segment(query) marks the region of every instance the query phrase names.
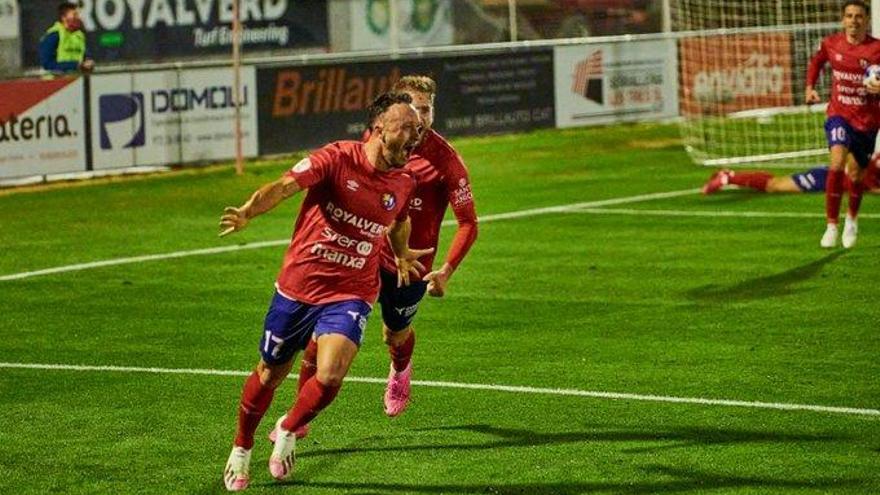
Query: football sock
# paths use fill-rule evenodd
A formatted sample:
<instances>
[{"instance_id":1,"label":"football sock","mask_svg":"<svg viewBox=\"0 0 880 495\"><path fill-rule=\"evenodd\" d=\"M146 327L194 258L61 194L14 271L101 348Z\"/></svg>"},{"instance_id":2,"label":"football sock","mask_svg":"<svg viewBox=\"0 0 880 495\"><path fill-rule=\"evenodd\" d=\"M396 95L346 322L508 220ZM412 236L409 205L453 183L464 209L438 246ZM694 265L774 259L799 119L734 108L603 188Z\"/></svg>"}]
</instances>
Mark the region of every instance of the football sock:
<instances>
[{"instance_id":1,"label":"football sock","mask_svg":"<svg viewBox=\"0 0 880 495\"><path fill-rule=\"evenodd\" d=\"M843 170L829 170L826 181L826 214L828 223L833 224L838 223L842 197L842 191L845 174Z\"/></svg>"},{"instance_id":2,"label":"football sock","mask_svg":"<svg viewBox=\"0 0 880 495\"><path fill-rule=\"evenodd\" d=\"M305 382L297 397L294 405L288 412L285 419L281 424L282 428L288 431L293 431L309 423L325 408L333 401L342 386L332 386L326 385L318 381L317 377L312 377Z\"/></svg>"},{"instance_id":3,"label":"football sock","mask_svg":"<svg viewBox=\"0 0 880 495\"><path fill-rule=\"evenodd\" d=\"M415 332L412 330L406 340L398 346L393 346L389 345L389 351L395 371L399 372L404 370L410 363L414 348L415 342Z\"/></svg>"},{"instance_id":4,"label":"football sock","mask_svg":"<svg viewBox=\"0 0 880 495\"><path fill-rule=\"evenodd\" d=\"M310 339L308 344L304 351L301 361L297 389L297 394L301 390L306 382L315 375L317 368L317 344L316 340Z\"/></svg>"},{"instance_id":5,"label":"football sock","mask_svg":"<svg viewBox=\"0 0 880 495\"><path fill-rule=\"evenodd\" d=\"M250 450L254 443L254 434L262 418L272 401L274 394L274 389L261 384L258 372L254 371L248 378L244 385L240 402L237 430L234 445Z\"/></svg>"},{"instance_id":6,"label":"football sock","mask_svg":"<svg viewBox=\"0 0 880 495\"><path fill-rule=\"evenodd\" d=\"M859 181L855 182L850 181L848 177L847 178L849 194L848 203L848 216L854 219L857 217L859 211L864 189L863 182Z\"/></svg>"},{"instance_id":7,"label":"football sock","mask_svg":"<svg viewBox=\"0 0 880 495\"><path fill-rule=\"evenodd\" d=\"M733 184L742 187L746 187L765 192L769 181L774 177L773 174L765 172L737 172L729 174L729 184Z\"/></svg>"}]
</instances>

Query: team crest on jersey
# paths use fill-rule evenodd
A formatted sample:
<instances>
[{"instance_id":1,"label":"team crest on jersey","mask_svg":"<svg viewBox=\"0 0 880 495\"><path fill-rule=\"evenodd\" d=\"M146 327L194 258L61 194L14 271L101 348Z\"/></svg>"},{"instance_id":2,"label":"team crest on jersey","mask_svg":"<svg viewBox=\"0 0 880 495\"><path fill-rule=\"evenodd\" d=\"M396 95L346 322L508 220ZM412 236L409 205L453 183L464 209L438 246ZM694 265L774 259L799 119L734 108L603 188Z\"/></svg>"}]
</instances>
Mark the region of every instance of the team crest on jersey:
<instances>
[{"instance_id":1,"label":"team crest on jersey","mask_svg":"<svg viewBox=\"0 0 880 495\"><path fill-rule=\"evenodd\" d=\"M386 193L382 195L381 202L384 209L388 210L392 210L396 204L396 200L395 196L391 193Z\"/></svg>"}]
</instances>

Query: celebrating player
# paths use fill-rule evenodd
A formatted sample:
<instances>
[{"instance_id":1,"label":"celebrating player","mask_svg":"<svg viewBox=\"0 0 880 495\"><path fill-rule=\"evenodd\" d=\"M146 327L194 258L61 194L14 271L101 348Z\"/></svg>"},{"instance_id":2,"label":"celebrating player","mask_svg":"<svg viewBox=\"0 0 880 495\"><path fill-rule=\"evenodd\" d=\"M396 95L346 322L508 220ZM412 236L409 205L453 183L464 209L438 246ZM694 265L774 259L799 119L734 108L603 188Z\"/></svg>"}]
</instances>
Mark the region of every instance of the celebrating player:
<instances>
[{"instance_id":1,"label":"celebrating player","mask_svg":"<svg viewBox=\"0 0 880 495\"><path fill-rule=\"evenodd\" d=\"M272 400L275 390L290 371L293 357L315 335L317 350L317 371L301 386L295 404L275 426L276 441L269 462L270 473L277 479L285 479L292 473L295 456L295 430L307 424L334 400L360 344L368 315L379 291L378 269L387 231L396 258L401 283L407 283L410 271L418 273L418 257L430 254L428 250L411 250L406 246L409 231L408 208L416 183L411 173L402 169L417 145L421 129L411 97L402 93L385 93L376 99L370 109L370 122L374 122L374 133L367 142L335 142L315 151L279 179L260 188L240 207L227 207L221 220L222 236L244 229L252 218L266 212L303 189L308 189L276 285L276 290L267 314L259 347L261 359L243 386L236 437L224 474L225 487L231 491L245 490L249 481L249 466L255 431Z\"/></svg>"},{"instance_id":2,"label":"celebrating player","mask_svg":"<svg viewBox=\"0 0 880 495\"><path fill-rule=\"evenodd\" d=\"M384 400L386 415L396 416L402 413L409 403L412 368L411 358L415 343L415 334L412 323L425 292L435 297L442 297L446 291L448 281L467 253L477 237L477 218L467 170L461 159L449 143L433 129L436 83L427 76L405 76L397 82L392 89L410 95L421 119L423 130L415 155L426 160L412 160L406 167L419 181L410 206L410 215L412 222L410 245L415 248L432 250L430 254L419 259L426 269L421 280L406 286L396 284L395 263L389 246L385 246L382 259L380 300L383 322L383 335L391 357L391 364ZM443 265L438 270L430 271L434 260L434 250L438 245L441 223L450 203L459 225ZM315 345L310 343L304 353L301 365L299 383L301 387L315 372ZM307 427L296 431L299 439L308 433ZM375 127L371 127L368 136L379 131Z\"/></svg>"},{"instance_id":3,"label":"celebrating player","mask_svg":"<svg viewBox=\"0 0 880 495\"><path fill-rule=\"evenodd\" d=\"M764 171L735 171L728 169L723 169L714 173L703 187L702 192L707 195L718 191L728 186L736 186L769 193L813 193L824 192L829 166L812 168L806 171L790 175L777 176L772 173ZM862 185L865 192L880 193L880 161L875 157L862 176ZM849 190L852 182L849 172L857 173L858 167L851 161L846 168L848 173L845 178L844 189Z\"/></svg>"},{"instance_id":4,"label":"celebrating player","mask_svg":"<svg viewBox=\"0 0 880 495\"><path fill-rule=\"evenodd\" d=\"M821 247L830 248L837 245L839 213L844 180L844 171L847 155L851 154L861 169L867 167L874 150L876 136L880 121L878 114L878 99L873 95L880 92L880 86L865 86L863 82L865 67L880 62L880 41L867 35L868 6L862 0L847 0L843 7L843 32L824 38L817 53L811 58L808 69L805 96L806 103L816 103L821 100L814 87L825 64L830 62L832 83L825 130L830 150L830 165L826 183L826 206L827 228L820 242ZM850 186L848 209L841 241L845 248L850 248L855 244L858 232L857 219L863 188L861 177L857 177Z\"/></svg>"}]
</instances>

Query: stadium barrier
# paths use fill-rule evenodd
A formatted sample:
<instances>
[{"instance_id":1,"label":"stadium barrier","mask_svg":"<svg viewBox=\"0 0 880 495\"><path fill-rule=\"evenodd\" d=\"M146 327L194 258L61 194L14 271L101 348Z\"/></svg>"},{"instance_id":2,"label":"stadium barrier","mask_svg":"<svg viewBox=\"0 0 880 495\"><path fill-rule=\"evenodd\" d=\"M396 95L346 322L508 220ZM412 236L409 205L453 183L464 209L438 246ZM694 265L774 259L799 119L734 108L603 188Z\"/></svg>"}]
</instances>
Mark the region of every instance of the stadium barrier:
<instances>
[{"instance_id":1,"label":"stadium barrier","mask_svg":"<svg viewBox=\"0 0 880 495\"><path fill-rule=\"evenodd\" d=\"M403 50L394 58L379 52L358 54L258 59L243 68L242 109L245 157L295 152L315 147L333 139L358 139L365 127L364 110L372 99L402 75L416 73L433 75L439 86L435 124L439 132L454 137L615 122L675 118L679 112L675 41L655 34L557 42L507 44ZM89 77L44 81L35 79L0 82L0 179L90 171L94 172L160 165L175 165L233 159L233 74L230 68L195 63L158 65L98 73Z\"/></svg>"}]
</instances>

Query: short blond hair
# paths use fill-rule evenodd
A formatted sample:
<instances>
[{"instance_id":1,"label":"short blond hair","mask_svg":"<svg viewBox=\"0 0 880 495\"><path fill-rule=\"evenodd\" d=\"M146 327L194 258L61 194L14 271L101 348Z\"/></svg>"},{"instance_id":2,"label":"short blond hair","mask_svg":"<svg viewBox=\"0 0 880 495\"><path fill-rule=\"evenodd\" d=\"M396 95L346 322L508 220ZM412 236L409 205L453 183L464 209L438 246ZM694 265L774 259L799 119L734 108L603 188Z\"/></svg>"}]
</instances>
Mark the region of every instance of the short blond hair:
<instances>
[{"instance_id":1,"label":"short blond hair","mask_svg":"<svg viewBox=\"0 0 880 495\"><path fill-rule=\"evenodd\" d=\"M432 97L436 94L436 83L431 77L423 75L409 75L403 77L396 82L393 87L392 90L397 92L410 91L425 93Z\"/></svg>"}]
</instances>

